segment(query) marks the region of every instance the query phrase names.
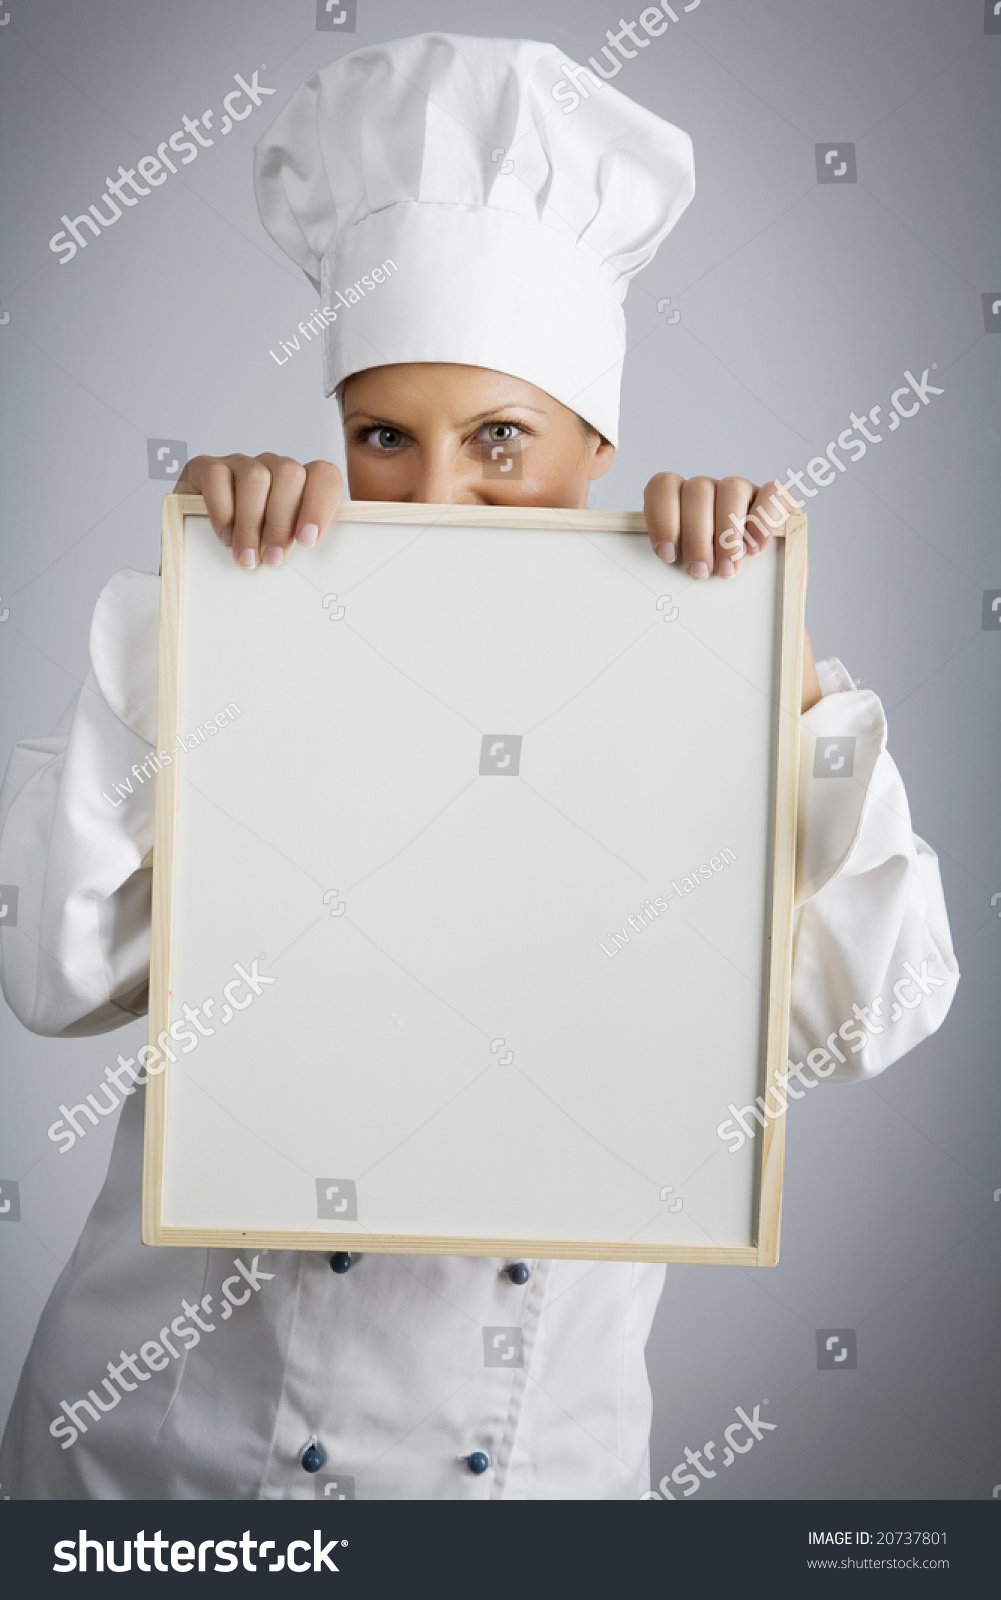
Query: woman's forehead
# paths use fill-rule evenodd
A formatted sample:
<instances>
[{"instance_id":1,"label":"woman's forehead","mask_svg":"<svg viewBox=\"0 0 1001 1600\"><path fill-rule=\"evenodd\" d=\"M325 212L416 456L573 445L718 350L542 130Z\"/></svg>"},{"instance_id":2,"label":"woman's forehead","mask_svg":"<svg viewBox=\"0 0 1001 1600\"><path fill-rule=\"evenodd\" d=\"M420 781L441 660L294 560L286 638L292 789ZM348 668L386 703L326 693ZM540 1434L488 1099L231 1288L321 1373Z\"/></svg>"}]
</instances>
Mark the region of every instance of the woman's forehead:
<instances>
[{"instance_id":1,"label":"woman's forehead","mask_svg":"<svg viewBox=\"0 0 1001 1600\"><path fill-rule=\"evenodd\" d=\"M489 369L451 364L407 363L370 368L347 379L341 389L341 404L346 416L356 410L378 410L390 405L402 405L438 414L447 413L455 422L467 422L507 407L516 407L544 415L565 409L550 396L521 379Z\"/></svg>"}]
</instances>

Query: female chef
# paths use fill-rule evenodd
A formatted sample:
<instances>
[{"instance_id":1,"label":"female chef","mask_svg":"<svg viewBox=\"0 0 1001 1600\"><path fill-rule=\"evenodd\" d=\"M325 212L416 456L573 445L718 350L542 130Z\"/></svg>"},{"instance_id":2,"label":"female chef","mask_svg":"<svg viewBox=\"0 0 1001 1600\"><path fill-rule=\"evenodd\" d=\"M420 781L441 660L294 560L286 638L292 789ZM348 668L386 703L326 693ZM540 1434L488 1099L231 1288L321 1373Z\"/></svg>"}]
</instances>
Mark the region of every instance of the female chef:
<instances>
[{"instance_id":1,"label":"female chef","mask_svg":"<svg viewBox=\"0 0 1001 1600\"><path fill-rule=\"evenodd\" d=\"M628 1499L647 1491L651 1399L643 1356L665 1268L617 1263L146 1248L138 1242L143 1098L124 1076L126 1099L105 1184L41 1318L14 1403L0 1459L3 1489L17 1498L209 1498ZM546 43L427 35L360 49L303 83L256 150L255 183L264 225L317 288L326 390L342 404L350 494L359 499L580 507L614 455L625 328L621 304L630 278L648 263L695 190L688 136L576 67L577 107L553 98L569 65ZM0 800L0 880L20 885L18 926L2 931L3 992L23 1024L37 1033L66 1038L115 1029L146 1010L153 786L141 784L114 809L102 797L111 776L146 760L155 736L158 578L128 569L113 576L96 602L86 685L54 735L15 747ZM871 1018L858 1051L835 1051L834 1078L871 1078L942 1023L958 979L934 852L912 833L904 787L887 751L882 705L833 659L815 664L807 650L802 741L855 738L854 780L839 785L802 778L791 1048L794 1060L833 1037L857 1004L899 980L908 964L927 989L891 1029ZM213 524L240 568L282 561L321 536L341 497L337 468L267 455L193 459L177 490L204 493ZM700 578L733 581L789 507L779 486L660 474L646 488L646 517L656 553ZM483 1367L482 1328L517 1325L524 1333L524 1368ZM485 474L496 448L520 455L520 478Z\"/></svg>"}]
</instances>

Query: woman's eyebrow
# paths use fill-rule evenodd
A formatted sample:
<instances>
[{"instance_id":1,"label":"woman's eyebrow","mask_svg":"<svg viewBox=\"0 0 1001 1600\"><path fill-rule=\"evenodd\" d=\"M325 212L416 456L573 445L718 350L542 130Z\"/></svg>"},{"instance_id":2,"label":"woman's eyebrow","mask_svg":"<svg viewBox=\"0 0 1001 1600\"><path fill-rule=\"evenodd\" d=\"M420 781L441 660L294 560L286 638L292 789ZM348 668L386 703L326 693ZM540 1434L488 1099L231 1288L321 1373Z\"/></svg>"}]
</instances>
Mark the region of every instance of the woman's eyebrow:
<instances>
[{"instance_id":1,"label":"woman's eyebrow","mask_svg":"<svg viewBox=\"0 0 1001 1600\"><path fill-rule=\"evenodd\" d=\"M373 426L391 428L397 431L405 431L399 423L375 416L363 409L357 409L344 416L343 420L344 426L355 417L365 417L369 419Z\"/></svg>"},{"instance_id":2,"label":"woman's eyebrow","mask_svg":"<svg viewBox=\"0 0 1001 1600\"><path fill-rule=\"evenodd\" d=\"M501 411L530 411L540 415L545 415L543 409L519 402L499 403L490 409L460 421L456 426L463 428L494 417ZM356 417L365 417L371 422L373 427L388 427L398 431L406 431L402 424L376 415L367 411L362 407L345 415L343 420L345 425Z\"/></svg>"},{"instance_id":3,"label":"woman's eyebrow","mask_svg":"<svg viewBox=\"0 0 1001 1600\"><path fill-rule=\"evenodd\" d=\"M499 412L512 410L519 411L531 411L541 415L545 414L542 409L520 402L500 403L490 409L465 419L457 425L461 427L469 426L481 421L496 417Z\"/></svg>"}]
</instances>

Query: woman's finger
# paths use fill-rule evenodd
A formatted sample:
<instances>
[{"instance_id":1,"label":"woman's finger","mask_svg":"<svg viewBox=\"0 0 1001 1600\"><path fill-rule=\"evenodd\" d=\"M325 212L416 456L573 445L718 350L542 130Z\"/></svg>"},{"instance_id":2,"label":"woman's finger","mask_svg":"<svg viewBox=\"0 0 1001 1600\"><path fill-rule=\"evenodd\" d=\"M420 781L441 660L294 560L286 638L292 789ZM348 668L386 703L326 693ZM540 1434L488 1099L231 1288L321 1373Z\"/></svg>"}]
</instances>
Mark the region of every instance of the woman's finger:
<instances>
[{"instance_id":1,"label":"woman's finger","mask_svg":"<svg viewBox=\"0 0 1001 1600\"><path fill-rule=\"evenodd\" d=\"M758 549L763 549L774 534L782 528L788 518L800 505L788 489L777 480L772 480L757 490L747 516L745 536L753 538Z\"/></svg>"},{"instance_id":2,"label":"woman's finger","mask_svg":"<svg viewBox=\"0 0 1001 1600\"><path fill-rule=\"evenodd\" d=\"M336 514L342 500L342 476L336 464L323 460L315 460L305 466L306 478L299 511L295 535L297 541L307 547L315 544Z\"/></svg>"},{"instance_id":3,"label":"woman's finger","mask_svg":"<svg viewBox=\"0 0 1001 1600\"><path fill-rule=\"evenodd\" d=\"M241 458L222 458L198 456L187 462L173 492L177 494L201 495L205 499L207 513L215 533L227 545L232 544L232 528L234 512L234 484L230 461Z\"/></svg>"},{"instance_id":4,"label":"woman's finger","mask_svg":"<svg viewBox=\"0 0 1001 1600\"><path fill-rule=\"evenodd\" d=\"M234 559L242 568L251 569L257 564L272 480L271 471L261 459L240 456L227 458L233 463L234 493L234 506L232 546Z\"/></svg>"},{"instance_id":5,"label":"woman's finger","mask_svg":"<svg viewBox=\"0 0 1001 1600\"><path fill-rule=\"evenodd\" d=\"M679 475L671 473L658 473L650 480L644 492L644 512L650 541L656 555L667 563L676 562L680 547L681 525L681 492L684 481Z\"/></svg>"},{"instance_id":6,"label":"woman's finger","mask_svg":"<svg viewBox=\"0 0 1001 1600\"><path fill-rule=\"evenodd\" d=\"M292 459L265 452L258 457L271 473L271 484L267 500L264 524L261 535L261 559L264 564L280 565L292 541L297 524L300 505L306 481L306 467Z\"/></svg>"},{"instance_id":7,"label":"woman's finger","mask_svg":"<svg viewBox=\"0 0 1001 1600\"><path fill-rule=\"evenodd\" d=\"M681 558L690 576L696 579L709 578L714 562L715 507L717 485L716 480L706 477L696 477L685 481L681 495Z\"/></svg>"},{"instance_id":8,"label":"woman's finger","mask_svg":"<svg viewBox=\"0 0 1001 1600\"><path fill-rule=\"evenodd\" d=\"M744 528L746 515L755 493L754 486L749 480L737 477L730 477L719 481L716 496L715 533L715 572L725 578L734 576L739 569L738 565L745 552Z\"/></svg>"}]
</instances>

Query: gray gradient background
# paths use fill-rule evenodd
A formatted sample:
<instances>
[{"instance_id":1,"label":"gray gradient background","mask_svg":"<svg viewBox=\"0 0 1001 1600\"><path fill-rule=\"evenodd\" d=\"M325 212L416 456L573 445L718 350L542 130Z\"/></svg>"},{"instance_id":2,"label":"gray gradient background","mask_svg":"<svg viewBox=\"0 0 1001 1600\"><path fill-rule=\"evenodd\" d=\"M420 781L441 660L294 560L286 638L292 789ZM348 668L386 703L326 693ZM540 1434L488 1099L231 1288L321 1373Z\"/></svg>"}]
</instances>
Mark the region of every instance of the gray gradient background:
<instances>
[{"instance_id":1,"label":"gray gradient background","mask_svg":"<svg viewBox=\"0 0 1001 1600\"><path fill-rule=\"evenodd\" d=\"M811 502L810 626L818 656L833 653L882 697L917 830L938 849L963 983L943 1030L869 1086L826 1087L790 1109L782 1263L776 1270L670 1268L648 1355L656 1401L652 1481L766 1395L775 1432L699 1492L699 1498L989 1498L1001 1477L997 1380L1001 1219L998 1085L999 977L998 743L1001 631L981 631L981 591L1001 587L998 376L1001 340L985 334L980 294L1001 288L997 192L1001 36L985 36L982 0L705 0L620 72L615 86L692 133L700 191L678 229L630 292L622 449L591 503L634 508L655 469L765 479L813 456L849 422L934 361L943 393ZM92 602L111 572L125 565L157 570L161 484L147 479L146 437L183 437L193 453L272 449L303 459L340 454L335 404L321 399L317 343L279 369L267 354L315 305L314 293L261 230L251 187L251 146L304 75L357 44L430 29L494 33L497 15L484 5L360 1L356 35L316 33L314 0L184 0L158 7L115 0L7 0L0 36L3 238L0 255L5 530L0 555L1 761L15 740L48 733L84 677ZM5 1414L38 1316L103 1178L113 1129L103 1124L63 1158L44 1135L60 1100L81 1099L119 1049L135 1049L142 1026L73 1043L33 1037L0 1007L3 1062L0 1174L20 1179L23 1222L0 1227L4 1313L0 1350L0 1407ZM74 217L102 194L105 173L153 151L157 143L266 61L262 81L279 92L63 268L46 246L64 210ZM611 3L514 3L503 8L503 32L552 39L581 61L619 24ZM858 1370L816 1371L815 1328L857 1328ZM859 183L817 186L814 144L855 140ZM683 314L670 328L655 308L663 295Z\"/></svg>"}]
</instances>

